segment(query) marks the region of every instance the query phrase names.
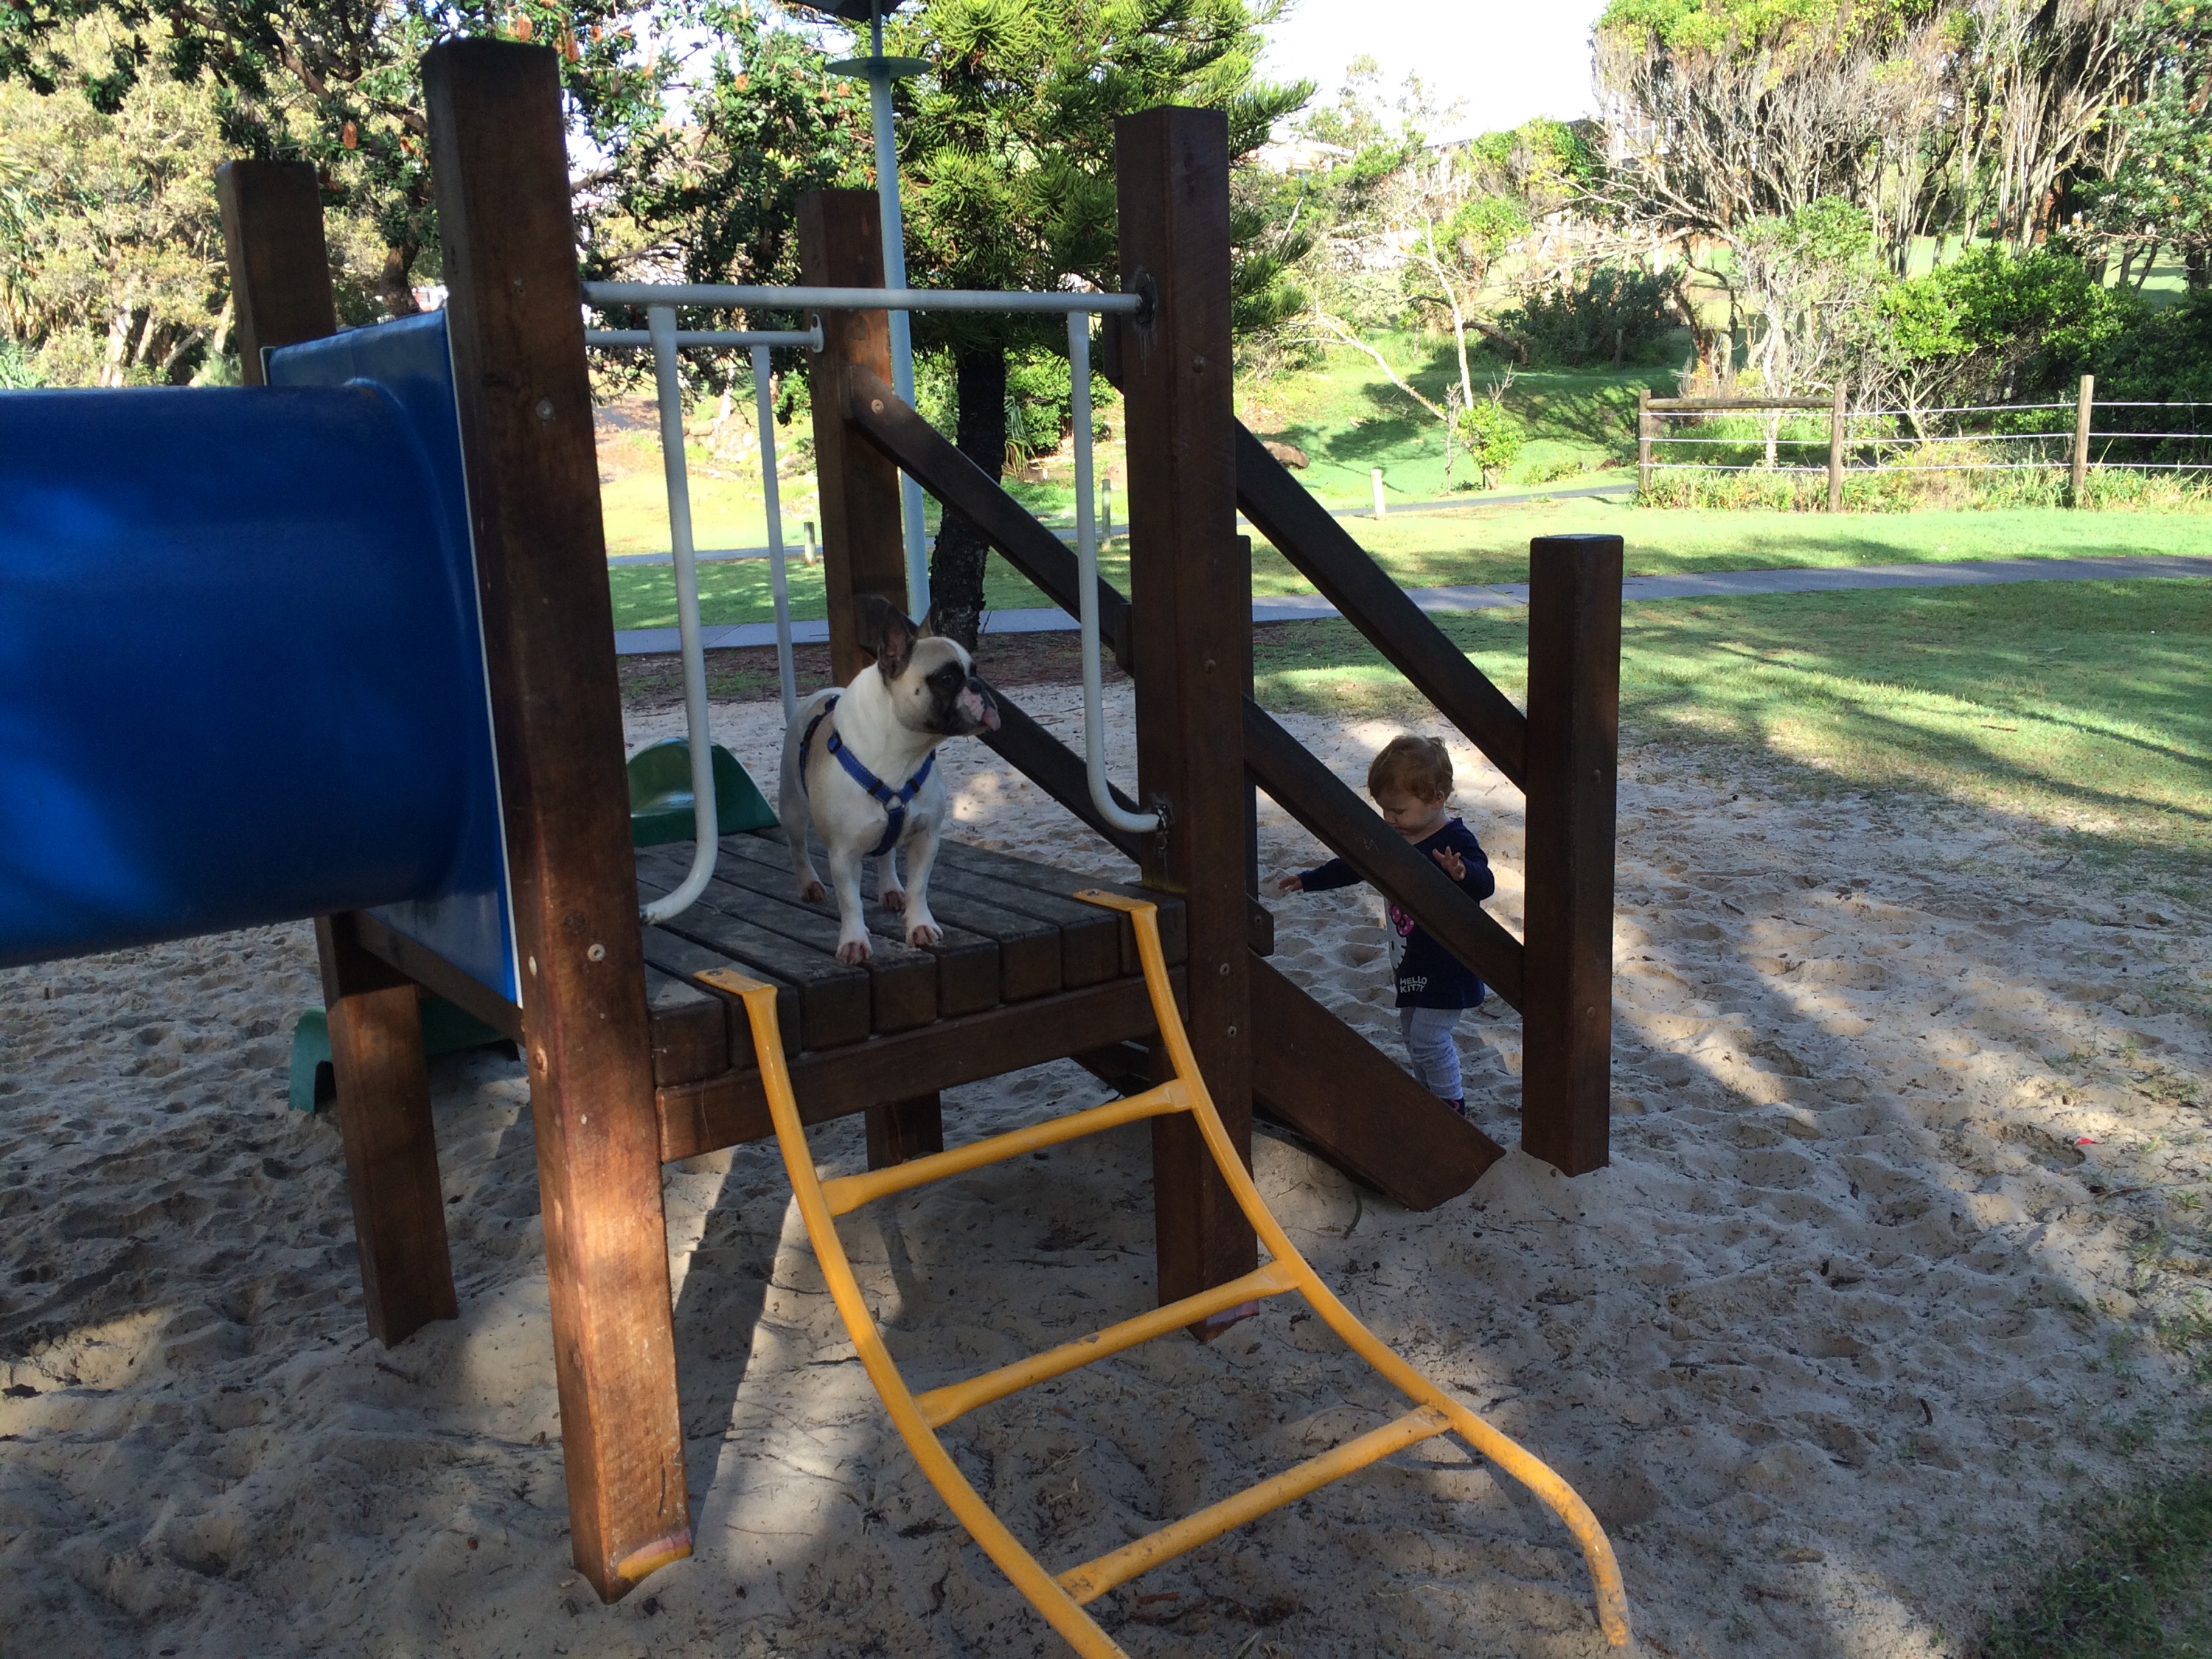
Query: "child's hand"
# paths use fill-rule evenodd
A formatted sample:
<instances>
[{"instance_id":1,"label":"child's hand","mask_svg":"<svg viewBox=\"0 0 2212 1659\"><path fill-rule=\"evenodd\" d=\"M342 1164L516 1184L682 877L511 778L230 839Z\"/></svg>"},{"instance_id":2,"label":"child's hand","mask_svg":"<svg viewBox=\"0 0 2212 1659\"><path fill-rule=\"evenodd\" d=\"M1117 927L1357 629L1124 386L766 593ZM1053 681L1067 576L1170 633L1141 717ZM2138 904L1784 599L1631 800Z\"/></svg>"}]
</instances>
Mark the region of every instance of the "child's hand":
<instances>
[{"instance_id":1,"label":"child's hand","mask_svg":"<svg viewBox=\"0 0 2212 1659\"><path fill-rule=\"evenodd\" d=\"M1443 848L1436 850L1431 856L1455 883L1463 882L1466 875L1466 865L1463 857L1452 848Z\"/></svg>"},{"instance_id":2,"label":"child's hand","mask_svg":"<svg viewBox=\"0 0 2212 1659\"><path fill-rule=\"evenodd\" d=\"M1302 877L1297 873L1291 873L1280 877L1278 884L1279 890L1285 893L1303 890L1304 884Z\"/></svg>"}]
</instances>

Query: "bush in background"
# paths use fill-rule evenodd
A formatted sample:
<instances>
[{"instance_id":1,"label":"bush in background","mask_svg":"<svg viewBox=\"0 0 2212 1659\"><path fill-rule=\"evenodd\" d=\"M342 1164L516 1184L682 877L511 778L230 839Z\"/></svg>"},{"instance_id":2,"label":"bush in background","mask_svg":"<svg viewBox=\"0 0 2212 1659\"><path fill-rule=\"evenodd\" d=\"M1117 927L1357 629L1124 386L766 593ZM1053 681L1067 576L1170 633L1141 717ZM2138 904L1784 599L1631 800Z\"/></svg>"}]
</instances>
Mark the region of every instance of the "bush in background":
<instances>
[{"instance_id":1,"label":"bush in background","mask_svg":"<svg viewBox=\"0 0 2212 1659\"><path fill-rule=\"evenodd\" d=\"M1503 328L1527 343L1533 357L1548 363L1575 366L1633 358L1680 324L1680 279L1675 274L1655 274L1628 267L1607 264L1592 267L1570 284L1533 292L1500 319Z\"/></svg>"}]
</instances>

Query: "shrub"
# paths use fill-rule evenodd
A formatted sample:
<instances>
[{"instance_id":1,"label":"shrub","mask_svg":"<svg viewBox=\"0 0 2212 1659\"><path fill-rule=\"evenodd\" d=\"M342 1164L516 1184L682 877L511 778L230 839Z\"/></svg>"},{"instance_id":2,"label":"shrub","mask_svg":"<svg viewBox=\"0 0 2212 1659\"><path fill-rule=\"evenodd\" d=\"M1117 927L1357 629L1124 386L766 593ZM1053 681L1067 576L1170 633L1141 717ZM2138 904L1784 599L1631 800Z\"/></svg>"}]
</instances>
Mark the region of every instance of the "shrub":
<instances>
[{"instance_id":1,"label":"shrub","mask_svg":"<svg viewBox=\"0 0 2212 1659\"><path fill-rule=\"evenodd\" d=\"M1573 283L1528 294L1521 306L1504 313L1500 321L1504 329L1527 343L1534 358L1572 367L1613 360L1617 346L1624 358L1631 358L1679 325L1679 277L1673 274L1657 275L1627 267L1603 264L1587 270Z\"/></svg>"},{"instance_id":2,"label":"shrub","mask_svg":"<svg viewBox=\"0 0 2212 1659\"><path fill-rule=\"evenodd\" d=\"M1512 465L1527 442L1528 434L1524 422L1493 398L1483 398L1455 414L1455 434L1480 472L1483 487L1488 488L1496 475Z\"/></svg>"}]
</instances>

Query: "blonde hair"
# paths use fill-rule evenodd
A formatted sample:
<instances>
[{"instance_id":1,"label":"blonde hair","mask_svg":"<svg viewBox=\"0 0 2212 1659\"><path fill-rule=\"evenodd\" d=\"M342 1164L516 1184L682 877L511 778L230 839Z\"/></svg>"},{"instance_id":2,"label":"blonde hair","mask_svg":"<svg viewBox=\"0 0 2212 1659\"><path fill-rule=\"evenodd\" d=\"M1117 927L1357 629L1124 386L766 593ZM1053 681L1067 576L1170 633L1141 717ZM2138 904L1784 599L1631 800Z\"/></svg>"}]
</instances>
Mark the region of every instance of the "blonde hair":
<instances>
[{"instance_id":1,"label":"blonde hair","mask_svg":"<svg viewBox=\"0 0 2212 1659\"><path fill-rule=\"evenodd\" d=\"M1425 801L1439 801L1451 793L1454 769L1445 744L1436 738L1408 734L1395 738L1373 757L1366 783L1370 797L1391 788Z\"/></svg>"}]
</instances>

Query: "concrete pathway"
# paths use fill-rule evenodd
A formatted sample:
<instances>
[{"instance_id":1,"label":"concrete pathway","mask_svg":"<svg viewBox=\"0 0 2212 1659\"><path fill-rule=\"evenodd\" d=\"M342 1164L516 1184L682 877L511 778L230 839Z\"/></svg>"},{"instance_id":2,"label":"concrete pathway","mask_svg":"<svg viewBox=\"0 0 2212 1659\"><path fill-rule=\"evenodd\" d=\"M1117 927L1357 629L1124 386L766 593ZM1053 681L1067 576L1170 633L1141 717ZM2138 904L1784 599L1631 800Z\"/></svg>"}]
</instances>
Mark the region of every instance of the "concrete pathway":
<instances>
[{"instance_id":1,"label":"concrete pathway","mask_svg":"<svg viewBox=\"0 0 2212 1659\"><path fill-rule=\"evenodd\" d=\"M2145 555L2063 558L2002 559L1805 569L1774 569L1629 577L1624 582L1624 598L1631 602L1772 593L1827 592L1862 589L1989 585L2025 581L2168 578L2212 579L2212 557ZM1409 590L1410 596L1425 611L1444 613L1522 605L1528 601L1527 584L1468 585ZM982 631L1001 634L1074 631L1077 620L1055 606L990 612ZM1325 619L1339 614L1322 595L1263 596L1254 600L1255 623ZM776 638L772 623L707 626L702 632L706 649L773 645ZM618 654L670 653L678 648L678 629L671 628L617 632ZM794 642L826 642L826 621L793 621Z\"/></svg>"}]
</instances>

